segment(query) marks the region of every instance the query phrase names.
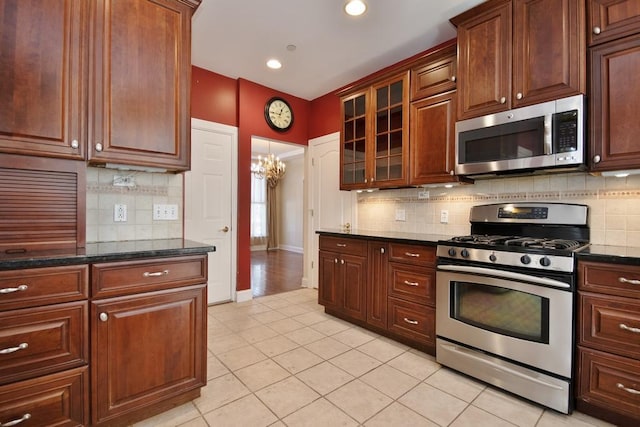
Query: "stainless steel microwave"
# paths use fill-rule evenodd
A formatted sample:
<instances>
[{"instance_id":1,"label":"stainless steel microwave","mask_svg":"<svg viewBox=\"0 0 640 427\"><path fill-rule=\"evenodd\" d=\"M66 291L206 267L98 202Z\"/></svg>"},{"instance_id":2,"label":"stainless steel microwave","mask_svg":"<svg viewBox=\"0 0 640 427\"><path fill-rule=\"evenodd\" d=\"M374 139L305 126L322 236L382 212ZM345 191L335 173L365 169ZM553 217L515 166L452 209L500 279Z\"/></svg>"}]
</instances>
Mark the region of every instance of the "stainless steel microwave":
<instances>
[{"instance_id":1,"label":"stainless steel microwave","mask_svg":"<svg viewBox=\"0 0 640 427\"><path fill-rule=\"evenodd\" d=\"M456 123L456 174L477 177L511 173L538 172L549 169L568 170L577 170L585 168L584 107L585 102L584 94L461 121Z\"/></svg>"}]
</instances>

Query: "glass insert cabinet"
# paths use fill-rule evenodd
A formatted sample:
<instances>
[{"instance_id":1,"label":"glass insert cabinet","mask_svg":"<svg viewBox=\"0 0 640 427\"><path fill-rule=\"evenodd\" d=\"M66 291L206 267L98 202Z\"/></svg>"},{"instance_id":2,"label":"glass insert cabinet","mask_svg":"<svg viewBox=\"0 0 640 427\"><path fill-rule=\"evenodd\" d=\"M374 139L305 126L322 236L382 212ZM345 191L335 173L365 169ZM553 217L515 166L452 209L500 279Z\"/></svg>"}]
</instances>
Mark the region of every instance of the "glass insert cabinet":
<instances>
[{"instance_id":1,"label":"glass insert cabinet","mask_svg":"<svg viewBox=\"0 0 640 427\"><path fill-rule=\"evenodd\" d=\"M409 94L409 72L407 71L381 81L370 86L353 91L341 97L342 130L341 135L341 175L340 190L346 190L397 187L408 185L408 116Z\"/></svg>"}]
</instances>

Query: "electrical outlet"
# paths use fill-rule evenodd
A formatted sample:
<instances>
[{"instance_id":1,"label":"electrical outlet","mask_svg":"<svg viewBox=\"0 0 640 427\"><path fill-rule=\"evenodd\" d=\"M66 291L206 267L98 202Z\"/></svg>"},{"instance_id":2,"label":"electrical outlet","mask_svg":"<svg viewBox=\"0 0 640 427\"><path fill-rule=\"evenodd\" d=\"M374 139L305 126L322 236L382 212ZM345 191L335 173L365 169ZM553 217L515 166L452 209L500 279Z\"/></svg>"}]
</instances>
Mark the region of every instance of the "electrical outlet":
<instances>
[{"instance_id":1,"label":"electrical outlet","mask_svg":"<svg viewBox=\"0 0 640 427\"><path fill-rule=\"evenodd\" d=\"M174 204L153 204L153 220L178 220L178 205Z\"/></svg>"},{"instance_id":2,"label":"electrical outlet","mask_svg":"<svg viewBox=\"0 0 640 427\"><path fill-rule=\"evenodd\" d=\"M115 205L114 206L114 222L126 222L127 220L127 205L123 204L117 204Z\"/></svg>"},{"instance_id":3,"label":"electrical outlet","mask_svg":"<svg viewBox=\"0 0 640 427\"><path fill-rule=\"evenodd\" d=\"M406 221L406 211L403 209L396 209L395 214L395 220L398 221Z\"/></svg>"},{"instance_id":4,"label":"electrical outlet","mask_svg":"<svg viewBox=\"0 0 640 427\"><path fill-rule=\"evenodd\" d=\"M418 199L421 200L428 199L430 198L430 194L428 190L419 190L418 193Z\"/></svg>"},{"instance_id":5,"label":"electrical outlet","mask_svg":"<svg viewBox=\"0 0 640 427\"><path fill-rule=\"evenodd\" d=\"M440 215L440 222L445 224L449 222L449 214L448 210L441 210Z\"/></svg>"}]
</instances>

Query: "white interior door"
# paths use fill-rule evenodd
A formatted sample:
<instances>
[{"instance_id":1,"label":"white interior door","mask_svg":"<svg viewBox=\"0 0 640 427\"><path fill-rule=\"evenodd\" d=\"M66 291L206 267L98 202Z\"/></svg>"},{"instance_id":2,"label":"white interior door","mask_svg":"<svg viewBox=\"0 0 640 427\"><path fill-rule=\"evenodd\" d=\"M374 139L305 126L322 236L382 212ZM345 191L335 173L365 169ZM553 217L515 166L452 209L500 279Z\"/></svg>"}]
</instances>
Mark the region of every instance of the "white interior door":
<instances>
[{"instance_id":1,"label":"white interior door","mask_svg":"<svg viewBox=\"0 0 640 427\"><path fill-rule=\"evenodd\" d=\"M308 236L310 256L307 258L310 264L306 270L310 272L307 282L316 289L318 285L318 236L315 230L326 229L342 229L348 222L354 229L356 226L357 210L356 196L355 192L339 191L340 169L340 133L336 133L313 139L309 141L308 171L310 170L310 194L309 212L310 216Z\"/></svg>"},{"instance_id":2,"label":"white interior door","mask_svg":"<svg viewBox=\"0 0 640 427\"><path fill-rule=\"evenodd\" d=\"M237 206L235 197L237 182L237 128L192 118L191 151L191 171L185 174L185 238L216 246L216 251L208 254L208 304L233 300L235 296L236 282L235 278L236 264L236 217Z\"/></svg>"}]
</instances>

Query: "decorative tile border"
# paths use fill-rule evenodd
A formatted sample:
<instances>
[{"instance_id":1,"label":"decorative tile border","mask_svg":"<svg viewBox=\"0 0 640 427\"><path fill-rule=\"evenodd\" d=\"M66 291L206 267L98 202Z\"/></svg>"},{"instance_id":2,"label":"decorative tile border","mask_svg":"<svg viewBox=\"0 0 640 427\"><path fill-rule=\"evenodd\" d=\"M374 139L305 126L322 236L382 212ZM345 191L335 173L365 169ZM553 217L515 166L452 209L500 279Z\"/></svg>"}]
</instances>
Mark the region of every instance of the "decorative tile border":
<instances>
[{"instance_id":1,"label":"decorative tile border","mask_svg":"<svg viewBox=\"0 0 640 427\"><path fill-rule=\"evenodd\" d=\"M418 199L417 194L397 194L393 195L384 193L362 194L358 196L358 204L383 204L406 203L415 203L420 204L434 202L481 202L485 203L511 201L545 201L600 199L623 199L640 198L640 189L608 190L579 190L557 191L527 192L516 192L489 194L485 193L471 194L447 194L434 195L427 199Z\"/></svg>"},{"instance_id":2,"label":"decorative tile border","mask_svg":"<svg viewBox=\"0 0 640 427\"><path fill-rule=\"evenodd\" d=\"M137 185L133 187L124 187L114 186L111 184L107 184L87 183L87 192L91 194L118 194L139 195L168 196L168 187L164 186L145 186Z\"/></svg>"}]
</instances>

